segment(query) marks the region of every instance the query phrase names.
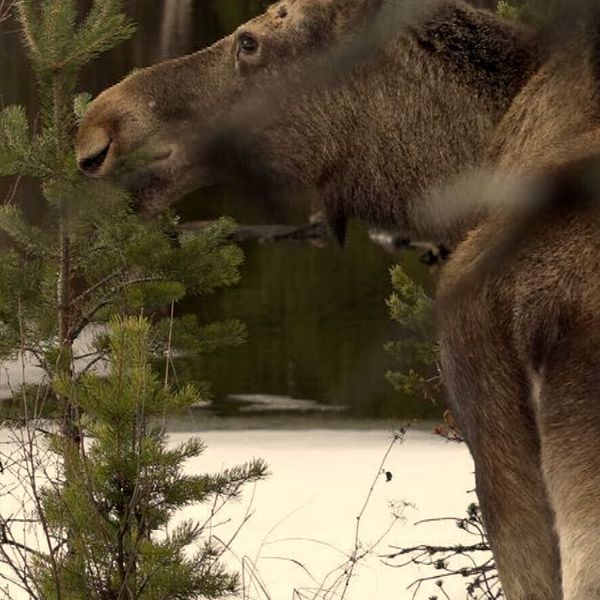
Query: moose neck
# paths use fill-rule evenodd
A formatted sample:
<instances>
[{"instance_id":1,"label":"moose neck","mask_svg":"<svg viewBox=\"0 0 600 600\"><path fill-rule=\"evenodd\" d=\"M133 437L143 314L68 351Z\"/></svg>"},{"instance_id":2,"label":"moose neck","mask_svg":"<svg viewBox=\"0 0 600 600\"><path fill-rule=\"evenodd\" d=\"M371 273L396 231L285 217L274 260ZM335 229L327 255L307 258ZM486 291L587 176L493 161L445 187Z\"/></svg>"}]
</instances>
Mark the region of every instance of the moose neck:
<instances>
[{"instance_id":1,"label":"moose neck","mask_svg":"<svg viewBox=\"0 0 600 600\"><path fill-rule=\"evenodd\" d=\"M441 5L424 25L389 41L348 76L332 87L314 91L315 97L297 104L293 111L293 125L283 133L279 127L277 141L285 140L286 148L278 148L279 161L297 147L286 167L306 184L317 187L323 195L327 214L335 234L343 239L347 219L354 216L371 223L394 227L409 237L450 242L462 237L470 219L449 225L447 231L439 230L440 219L430 218L419 206L430 191L441 187L461 173L478 165L493 131L512 100L536 66L536 44L529 32L461 3L448 2Z\"/></svg>"}]
</instances>

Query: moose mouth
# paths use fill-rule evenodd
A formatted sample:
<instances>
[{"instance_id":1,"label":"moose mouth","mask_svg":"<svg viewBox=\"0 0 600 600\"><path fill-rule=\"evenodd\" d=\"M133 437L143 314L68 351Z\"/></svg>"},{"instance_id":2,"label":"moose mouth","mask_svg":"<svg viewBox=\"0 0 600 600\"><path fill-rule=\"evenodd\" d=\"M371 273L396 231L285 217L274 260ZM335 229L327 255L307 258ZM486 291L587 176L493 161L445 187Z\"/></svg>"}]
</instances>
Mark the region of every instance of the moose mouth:
<instances>
[{"instance_id":1,"label":"moose mouth","mask_svg":"<svg viewBox=\"0 0 600 600\"><path fill-rule=\"evenodd\" d=\"M145 216L153 217L175 203L188 193L212 184L215 178L210 174L210 170L203 165L191 164L185 159L177 149L172 149L167 153L153 155L154 159L145 163L142 168L125 172L121 180L130 192L134 209Z\"/></svg>"},{"instance_id":2,"label":"moose mouth","mask_svg":"<svg viewBox=\"0 0 600 600\"><path fill-rule=\"evenodd\" d=\"M113 145L111 140L105 146L83 158L78 159L78 165L80 170L89 177L98 178L102 176L101 172L107 160Z\"/></svg>"},{"instance_id":3,"label":"moose mouth","mask_svg":"<svg viewBox=\"0 0 600 600\"><path fill-rule=\"evenodd\" d=\"M190 174L193 170L175 145L166 145L161 148L149 150L141 148L129 153L125 156L120 156L115 144L110 139L106 144L83 157L78 157L78 168L87 176L94 179L107 179L125 187L131 194L132 204L136 210L145 214L154 215L170 205L179 197L193 189L190 180Z\"/></svg>"},{"instance_id":4,"label":"moose mouth","mask_svg":"<svg viewBox=\"0 0 600 600\"><path fill-rule=\"evenodd\" d=\"M82 155L77 157L78 167L86 176L97 179L106 177L121 178L133 173L163 169L175 153L175 147L168 145L162 148L149 150L143 147L136 148L121 157L115 143L110 139L106 139L104 143Z\"/></svg>"}]
</instances>

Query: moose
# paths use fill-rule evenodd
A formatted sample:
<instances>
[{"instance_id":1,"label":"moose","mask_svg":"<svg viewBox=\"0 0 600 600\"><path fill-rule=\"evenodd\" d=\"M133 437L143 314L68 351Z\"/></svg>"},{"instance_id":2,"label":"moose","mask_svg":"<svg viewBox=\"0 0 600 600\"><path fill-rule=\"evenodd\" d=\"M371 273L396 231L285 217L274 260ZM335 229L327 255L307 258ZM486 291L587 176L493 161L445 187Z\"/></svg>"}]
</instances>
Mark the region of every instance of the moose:
<instances>
[{"instance_id":1,"label":"moose","mask_svg":"<svg viewBox=\"0 0 600 600\"><path fill-rule=\"evenodd\" d=\"M474 459L477 493L505 595L508 600L596 600L600 595L596 561L600 553L600 467L600 397L600 280L596 275L600 248L600 217L581 186L568 185L569 173L598 151L600 139L599 56L597 36L582 26L561 44L545 49L537 33L458 0L424 2L381 0L283 0L204 51L139 70L102 94L91 104L76 138L79 168L91 178L120 177L129 185L142 210L156 211L190 190L210 184L237 171L258 172L273 185L318 190L333 232L342 240L347 219L351 217L401 230L407 237L448 243L455 249L440 278L437 309L443 376L452 409ZM537 211L527 213L527 193L499 194L481 181L536 181ZM503 245L502 260L491 268L490 251ZM538 202L546 189L553 202ZM563 182L550 189L545 180Z\"/></svg>"}]
</instances>

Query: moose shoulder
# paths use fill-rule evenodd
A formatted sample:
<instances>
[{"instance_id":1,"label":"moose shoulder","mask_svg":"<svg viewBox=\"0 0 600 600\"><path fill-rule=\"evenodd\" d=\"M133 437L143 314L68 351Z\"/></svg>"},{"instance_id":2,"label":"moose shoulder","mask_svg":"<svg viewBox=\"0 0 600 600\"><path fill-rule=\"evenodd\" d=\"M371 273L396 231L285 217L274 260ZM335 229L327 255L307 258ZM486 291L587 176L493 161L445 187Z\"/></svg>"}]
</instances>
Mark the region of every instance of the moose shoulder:
<instances>
[{"instance_id":1,"label":"moose shoulder","mask_svg":"<svg viewBox=\"0 0 600 600\"><path fill-rule=\"evenodd\" d=\"M600 476L596 467L600 429L600 406L593 401L600 387L600 291L594 277L600 243L600 218L590 209L570 206L568 197L550 204L546 213L528 221L527 237L506 252L514 222L511 211L487 200L485 187L455 186L479 168L512 175L557 173L596 148L598 112L595 52L584 42L568 46L540 66L535 34L455 0L427 3L414 17L407 8L420 3L379 0L285 0L204 51L138 72L97 97L84 120L76 142L79 167L91 177L105 177L125 172L138 201L151 210L168 203L186 191L228 176L228 169L257 170L279 184L316 188L321 193L332 227L342 237L348 216L396 227L409 236L451 241L457 248L444 273L440 287L440 332L445 383L476 464L477 490L507 600L589 600L600 597L593 557L600 552L595 525L600 514L596 497ZM406 8L402 27L380 29L394 7ZM478 269L491 249L503 249L501 268ZM467 273L475 280L456 293ZM444 194L450 183L460 194ZM144 164L129 158L143 154Z\"/></svg>"}]
</instances>

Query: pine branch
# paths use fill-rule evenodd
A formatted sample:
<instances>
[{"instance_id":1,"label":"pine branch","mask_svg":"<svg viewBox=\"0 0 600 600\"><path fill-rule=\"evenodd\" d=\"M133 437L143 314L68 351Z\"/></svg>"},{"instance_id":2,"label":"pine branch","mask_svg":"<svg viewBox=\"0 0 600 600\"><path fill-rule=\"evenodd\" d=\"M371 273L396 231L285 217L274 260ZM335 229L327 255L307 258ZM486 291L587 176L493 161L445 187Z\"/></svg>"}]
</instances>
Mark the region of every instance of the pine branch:
<instances>
[{"instance_id":1,"label":"pine branch","mask_svg":"<svg viewBox=\"0 0 600 600\"><path fill-rule=\"evenodd\" d=\"M106 352L101 352L93 359L79 372L77 376L77 380L81 380L81 378L87 375L97 364L103 360L107 360L110 355L110 351L104 351Z\"/></svg>"},{"instance_id":2,"label":"pine branch","mask_svg":"<svg viewBox=\"0 0 600 600\"><path fill-rule=\"evenodd\" d=\"M112 319L110 343L93 345L99 352L73 357L73 345L88 325L106 323L106 315L122 305L128 310L170 304L174 314L175 303L187 292L205 294L237 282L243 253L226 240L233 225L224 219L192 239L183 236L176 248L164 237L164 225L173 226L173 217L150 225L129 212L127 195L113 186L86 181L76 171L71 140L75 123L73 96L78 72L85 62L132 34L132 26L121 10L122 0L96 0L82 23L76 23L76 0L19 0L18 17L40 89L41 118L31 125L23 108L10 107L0 113L0 173L33 176L40 181L52 226L40 233L15 207L0 208L0 225L12 238L12 247L0 260L0 318L5 321L0 341L4 355L31 353L49 377L37 390L33 411L31 385L20 388L25 435L23 465L0 464L0 468L24 468L21 483L39 523L44 550L38 557L25 546L5 546L5 553L18 555L22 585L33 590L31 597L63 599L68 595L87 596L96 592L116 598L139 592L138 574L153 573L160 597L217 597L234 590L236 578L221 565L211 544L189 549L205 532L201 525L180 528L160 542L156 533L162 531L177 508L204 501L212 494L224 501L237 498L244 484L264 478L267 467L258 460L215 475L186 476L184 462L199 455L204 447L196 438L173 449L167 446L167 432L150 420L188 407L201 396L192 385L175 389L152 370L153 352L160 343L160 331L144 319ZM194 327L202 339L195 349L207 351L241 342L245 331L236 321ZM44 434L45 455L37 456L40 447L30 421L40 415L39 394L58 403L63 426ZM112 366L101 378L93 369L101 360L109 360ZM106 548L120 548L118 564ZM46 467L50 456L56 461L57 473ZM75 359L90 359L78 373ZM75 102L80 117L86 102ZM175 335L177 320L173 313L172 331Z\"/></svg>"},{"instance_id":3,"label":"pine branch","mask_svg":"<svg viewBox=\"0 0 600 600\"><path fill-rule=\"evenodd\" d=\"M122 5L121 0L95 0L93 7L75 35L72 51L68 59L75 64L79 64L90 61L99 54L128 39L135 32L135 26L121 13Z\"/></svg>"},{"instance_id":4,"label":"pine branch","mask_svg":"<svg viewBox=\"0 0 600 600\"><path fill-rule=\"evenodd\" d=\"M160 276L149 276L147 277L141 277L127 281L118 286L113 287L99 302L86 313L70 331L68 335L68 339L74 342L82 332L93 320L96 315L104 308L112 304L114 296L128 288L136 285L140 285L145 283L162 282L166 279Z\"/></svg>"},{"instance_id":5,"label":"pine branch","mask_svg":"<svg viewBox=\"0 0 600 600\"><path fill-rule=\"evenodd\" d=\"M23 37L26 46L29 52L32 62L39 63L40 59L39 42L39 27L40 29L39 15L37 11L38 0L21 0L16 3L17 9L17 16L20 24Z\"/></svg>"},{"instance_id":6,"label":"pine branch","mask_svg":"<svg viewBox=\"0 0 600 600\"><path fill-rule=\"evenodd\" d=\"M79 304L97 291L109 283L113 280L121 276L126 272L124 268L119 268L96 283L87 289L75 298L74 297L73 302L74 306Z\"/></svg>"},{"instance_id":7,"label":"pine branch","mask_svg":"<svg viewBox=\"0 0 600 600\"><path fill-rule=\"evenodd\" d=\"M41 4L41 23L39 39L41 54L37 67L44 68L56 72L65 67L69 66L67 58L68 49L72 44L72 38L76 17L75 5L73 0L44 0ZM54 107L60 107L65 106L61 103Z\"/></svg>"},{"instance_id":8,"label":"pine branch","mask_svg":"<svg viewBox=\"0 0 600 600\"><path fill-rule=\"evenodd\" d=\"M47 561L48 557L37 549L19 542L15 540L8 537L6 529L4 523L0 523L0 546L5 546L17 549L22 551L29 555L34 556L41 560Z\"/></svg>"}]
</instances>

